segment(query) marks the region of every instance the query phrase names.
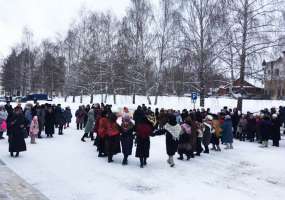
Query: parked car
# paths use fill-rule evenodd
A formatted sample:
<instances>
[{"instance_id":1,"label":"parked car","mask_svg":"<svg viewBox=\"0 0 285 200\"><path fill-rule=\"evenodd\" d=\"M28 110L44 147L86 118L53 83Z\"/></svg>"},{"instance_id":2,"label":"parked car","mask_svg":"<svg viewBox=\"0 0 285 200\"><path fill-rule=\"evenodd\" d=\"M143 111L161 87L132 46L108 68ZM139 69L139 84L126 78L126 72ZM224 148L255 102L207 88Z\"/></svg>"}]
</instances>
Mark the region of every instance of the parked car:
<instances>
[{"instance_id":1,"label":"parked car","mask_svg":"<svg viewBox=\"0 0 285 200\"><path fill-rule=\"evenodd\" d=\"M0 97L0 102L6 102L6 98L3 96Z\"/></svg>"},{"instance_id":2,"label":"parked car","mask_svg":"<svg viewBox=\"0 0 285 200\"><path fill-rule=\"evenodd\" d=\"M21 102L34 101L44 100L48 100L48 95L46 94L31 94L26 96L22 98L21 97Z\"/></svg>"}]
</instances>

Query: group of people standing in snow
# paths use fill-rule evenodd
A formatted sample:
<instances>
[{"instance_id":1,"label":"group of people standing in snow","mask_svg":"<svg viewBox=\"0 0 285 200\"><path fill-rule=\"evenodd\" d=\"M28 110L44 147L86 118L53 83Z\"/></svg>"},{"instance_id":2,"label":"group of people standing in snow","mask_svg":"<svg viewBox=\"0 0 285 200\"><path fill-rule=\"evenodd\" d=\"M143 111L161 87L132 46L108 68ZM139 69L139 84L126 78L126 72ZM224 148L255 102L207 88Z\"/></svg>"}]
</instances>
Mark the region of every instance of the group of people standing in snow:
<instances>
[{"instance_id":1,"label":"group of people standing in snow","mask_svg":"<svg viewBox=\"0 0 285 200\"><path fill-rule=\"evenodd\" d=\"M212 142L212 150L221 151L220 144L220 139L226 145L225 149L233 149L233 136L232 119L230 115L223 111L217 115L210 113L210 110L184 110L181 112L173 110L156 109L155 112L143 105L138 107L132 115L125 106L122 113L117 114L112 111L112 106L95 104L89 109L84 134L81 139L85 143L85 138L90 137L94 142L97 147L98 157L107 157L109 162L113 162L113 156L122 152L124 156L122 163L124 165L128 165L128 157L132 154L134 143L136 146L135 156L140 159L140 167L143 168L147 163L147 158L149 157L150 145L150 138L156 136L165 135L166 139L166 152L169 157L167 161L171 167L175 166L173 157L177 152L181 161L186 155L186 161L196 156L200 156L202 152L208 154L210 151L209 146ZM82 108L79 108L75 113L79 113ZM75 121L80 122L79 118Z\"/></svg>"},{"instance_id":2,"label":"group of people standing in snow","mask_svg":"<svg viewBox=\"0 0 285 200\"><path fill-rule=\"evenodd\" d=\"M252 142L256 141L262 145L259 147L268 147L268 141L271 140L273 141L273 146L279 147L279 142L281 139L281 128L285 122L285 107L280 106L279 111L275 108L261 110L261 111L257 113L253 113L247 112L247 114L243 114L241 115L239 111L235 110L233 111L232 116L234 135L235 138L241 140L239 141L244 141L248 140L248 141Z\"/></svg>"},{"instance_id":3,"label":"group of people standing in snow","mask_svg":"<svg viewBox=\"0 0 285 200\"><path fill-rule=\"evenodd\" d=\"M233 142L234 138L244 141L247 140L251 142L257 141L262 144L261 147L268 147L268 140L273 139L273 146L278 147L281 137L280 128L285 122L285 108L280 106L278 112L276 108L262 110L258 113L252 113L242 114L236 109L231 110L226 107L216 114L211 113L209 109L200 109L189 110L185 109L181 112L173 109L157 109L153 112L151 108L147 108L144 104L136 109L133 114L125 107L121 113L113 113L111 105L97 104L81 106L75 111L77 130L84 130L84 134L81 139L84 143L86 138L91 138L97 147L98 157L107 157L109 162L113 162L113 156L121 152L124 157L122 162L123 166L128 164L128 157L132 155L133 149L135 144L135 155L140 161L140 167L147 165L150 149L150 137L165 135L166 148L166 152L169 157L167 161L172 168L175 165L174 160L174 155L179 154L178 160L189 160L196 156L200 156L202 152L208 154L210 150L217 151L221 151L221 143L225 145L225 149L233 149ZM36 143L36 138L42 138L42 132L44 131L47 137L53 137L57 126L59 135L63 135L63 129L69 127L72 117L72 113L69 107L63 109L60 104L56 105L45 104L41 105L37 103L34 105L27 103L24 108L19 103L14 109L9 102L4 106L0 106L0 139L4 139L3 133L7 131L9 146L9 151L12 157L18 157L20 152L26 150L25 138L30 136L32 145Z\"/></svg>"},{"instance_id":4,"label":"group of people standing in snow","mask_svg":"<svg viewBox=\"0 0 285 200\"><path fill-rule=\"evenodd\" d=\"M9 101L5 106L0 106L0 121L1 125L0 130L0 139L5 139L3 135L4 132L7 132L8 139L9 145L9 150L11 157L18 157L20 152L26 151L26 147L25 138L31 137L31 144L36 144L36 138L42 138L42 133L44 130L47 137L52 137L55 132L55 127L58 127L59 135L63 135L63 128L69 127L69 123L71 123L72 114L69 107L63 109L60 104L56 105L45 104L41 105L37 102L34 106L31 104L27 103L23 109L20 103L14 109Z\"/></svg>"}]
</instances>

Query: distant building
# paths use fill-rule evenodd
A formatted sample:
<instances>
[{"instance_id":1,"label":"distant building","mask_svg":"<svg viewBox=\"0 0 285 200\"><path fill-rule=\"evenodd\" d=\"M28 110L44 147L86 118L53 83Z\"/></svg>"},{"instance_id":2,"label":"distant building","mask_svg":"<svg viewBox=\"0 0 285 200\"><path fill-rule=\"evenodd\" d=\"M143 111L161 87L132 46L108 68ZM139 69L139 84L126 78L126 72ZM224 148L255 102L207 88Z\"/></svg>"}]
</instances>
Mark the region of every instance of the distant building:
<instances>
[{"instance_id":1,"label":"distant building","mask_svg":"<svg viewBox=\"0 0 285 200\"><path fill-rule=\"evenodd\" d=\"M264 68L265 76L265 83L264 81L266 95L267 94L273 99L280 99L285 97L285 50L283 53L283 57L280 57L276 60L267 62L264 60L262 64Z\"/></svg>"},{"instance_id":2,"label":"distant building","mask_svg":"<svg viewBox=\"0 0 285 200\"><path fill-rule=\"evenodd\" d=\"M243 90L241 90L241 83L240 79L238 79L234 81L232 85L230 84L224 85L219 87L218 91L218 95L221 96L230 96L232 95L231 92L235 94L241 94L250 97L260 97L264 95L264 93L265 93L263 88L255 86L252 84L246 81L244 81L243 88ZM231 90L232 88L232 92Z\"/></svg>"}]
</instances>

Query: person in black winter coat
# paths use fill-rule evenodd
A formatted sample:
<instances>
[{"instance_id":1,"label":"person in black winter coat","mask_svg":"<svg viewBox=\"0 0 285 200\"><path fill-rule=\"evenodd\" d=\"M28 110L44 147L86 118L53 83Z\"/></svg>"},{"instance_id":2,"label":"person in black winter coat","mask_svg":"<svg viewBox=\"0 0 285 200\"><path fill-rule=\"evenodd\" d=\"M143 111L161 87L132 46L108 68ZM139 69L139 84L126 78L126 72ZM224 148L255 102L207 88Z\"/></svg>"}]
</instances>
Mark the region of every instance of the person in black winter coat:
<instances>
[{"instance_id":1,"label":"person in black winter coat","mask_svg":"<svg viewBox=\"0 0 285 200\"><path fill-rule=\"evenodd\" d=\"M281 138L280 131L281 124L280 120L277 115L278 114L273 114L272 119L272 128L271 137L273 141L273 146L279 147L279 142Z\"/></svg>"},{"instance_id":2,"label":"person in black winter coat","mask_svg":"<svg viewBox=\"0 0 285 200\"><path fill-rule=\"evenodd\" d=\"M55 126L58 127L61 119L61 109L62 111L61 106L59 103L55 108L54 110L55 120Z\"/></svg>"},{"instance_id":3,"label":"person in black winter coat","mask_svg":"<svg viewBox=\"0 0 285 200\"><path fill-rule=\"evenodd\" d=\"M204 153L209 154L209 150L208 146L210 143L212 134L214 131L212 127L212 123L213 117L209 115L205 118L205 122L203 124L204 128L203 129L203 137L202 142L204 146L205 150L204 149Z\"/></svg>"},{"instance_id":4,"label":"person in black winter coat","mask_svg":"<svg viewBox=\"0 0 285 200\"><path fill-rule=\"evenodd\" d=\"M120 127L121 135L121 140L122 152L124 156L123 162L122 163L123 165L127 165L128 163L128 155L129 157L132 153L133 144L134 138L133 131L134 133L134 125L131 121L130 117L127 115L126 115L122 117L122 123Z\"/></svg>"},{"instance_id":5,"label":"person in black winter coat","mask_svg":"<svg viewBox=\"0 0 285 200\"><path fill-rule=\"evenodd\" d=\"M261 122L260 127L260 131L261 135L262 145L261 147L268 147L268 142L270 135L271 130L272 132L272 123L269 116L267 115L265 115L263 120Z\"/></svg>"},{"instance_id":6,"label":"person in black winter coat","mask_svg":"<svg viewBox=\"0 0 285 200\"><path fill-rule=\"evenodd\" d=\"M8 116L13 114L13 108L10 103L9 101L8 101L5 106L5 110L7 111L8 115Z\"/></svg>"},{"instance_id":7,"label":"person in black winter coat","mask_svg":"<svg viewBox=\"0 0 285 200\"><path fill-rule=\"evenodd\" d=\"M146 164L147 166L147 158L149 157L150 145L150 137L153 133L153 129L154 129L153 125L142 112L141 114L137 115L135 126L136 138L136 143L137 145L136 152L135 156L140 159L140 167L143 168Z\"/></svg>"},{"instance_id":8,"label":"person in black winter coat","mask_svg":"<svg viewBox=\"0 0 285 200\"><path fill-rule=\"evenodd\" d=\"M174 116L173 114L169 115L168 121L164 128L166 132L165 134L166 136L166 150L167 154L169 157L167 161L170 166L170 167L174 167L175 163L174 162L173 156L174 156L178 149L178 142L181 129L180 125L177 123L175 114Z\"/></svg>"},{"instance_id":9,"label":"person in black winter coat","mask_svg":"<svg viewBox=\"0 0 285 200\"><path fill-rule=\"evenodd\" d=\"M182 111L181 116L183 123L185 120L188 116L189 115L187 110L185 109L183 110Z\"/></svg>"},{"instance_id":10,"label":"person in black winter coat","mask_svg":"<svg viewBox=\"0 0 285 200\"><path fill-rule=\"evenodd\" d=\"M231 116L232 120L233 130L234 137L237 139L238 138L237 133L237 129L240 118L240 117L239 113L237 109L234 109L234 111Z\"/></svg>"},{"instance_id":11,"label":"person in black winter coat","mask_svg":"<svg viewBox=\"0 0 285 200\"><path fill-rule=\"evenodd\" d=\"M15 156L18 157L20 152L28 150L26 148L25 138L26 132L25 126L26 128L26 121L24 116L20 108L16 107L15 110L15 112L11 114L11 116L7 121L7 125L9 130L8 133L9 140L8 138L9 146L9 151L12 158L14 155L14 152L16 152L16 154Z\"/></svg>"},{"instance_id":12,"label":"person in black winter coat","mask_svg":"<svg viewBox=\"0 0 285 200\"><path fill-rule=\"evenodd\" d=\"M279 117L281 125L282 127L285 122L285 107L280 106L279 109Z\"/></svg>"},{"instance_id":13,"label":"person in black winter coat","mask_svg":"<svg viewBox=\"0 0 285 200\"><path fill-rule=\"evenodd\" d=\"M66 127L69 127L70 122L71 124L72 117L72 113L70 107L66 107L66 108L64 112L65 117L66 121Z\"/></svg>"},{"instance_id":14,"label":"person in black winter coat","mask_svg":"<svg viewBox=\"0 0 285 200\"><path fill-rule=\"evenodd\" d=\"M196 121L199 121L197 122L202 123L203 122L203 118L201 113L199 109L198 109L195 116Z\"/></svg>"},{"instance_id":15,"label":"person in black winter coat","mask_svg":"<svg viewBox=\"0 0 285 200\"><path fill-rule=\"evenodd\" d=\"M48 137L53 137L53 135L55 131L55 117L52 107L48 107L48 109L45 116L45 132L47 136Z\"/></svg>"},{"instance_id":16,"label":"person in black winter coat","mask_svg":"<svg viewBox=\"0 0 285 200\"><path fill-rule=\"evenodd\" d=\"M63 126L65 125L66 121L65 115L64 113L64 109L61 108L59 112L58 110L58 120L57 118L58 122L57 120L59 130L58 134L61 135L63 135Z\"/></svg>"},{"instance_id":17,"label":"person in black winter coat","mask_svg":"<svg viewBox=\"0 0 285 200\"><path fill-rule=\"evenodd\" d=\"M255 137L256 133L256 120L252 114L251 113L247 120L247 138L250 142L254 142Z\"/></svg>"}]
</instances>

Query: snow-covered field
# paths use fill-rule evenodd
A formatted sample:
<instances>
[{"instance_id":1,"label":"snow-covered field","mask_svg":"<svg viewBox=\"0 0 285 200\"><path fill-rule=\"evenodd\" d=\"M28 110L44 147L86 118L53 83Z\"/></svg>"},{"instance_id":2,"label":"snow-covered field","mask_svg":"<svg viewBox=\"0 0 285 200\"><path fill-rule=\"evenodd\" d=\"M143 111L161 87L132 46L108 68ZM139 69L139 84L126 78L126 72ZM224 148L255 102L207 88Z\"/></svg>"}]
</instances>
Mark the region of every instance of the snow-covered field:
<instances>
[{"instance_id":1,"label":"snow-covered field","mask_svg":"<svg viewBox=\"0 0 285 200\"><path fill-rule=\"evenodd\" d=\"M117 104L113 105L114 109L119 109L119 110L125 106L130 107L128 108L135 109L139 105L144 104L153 108L167 108L179 109L181 110L186 108L189 109L195 108L192 102L190 97L161 96L158 97L158 103L155 107L153 104L156 97L150 97L152 105L148 105L146 96L136 96L136 102L135 106L132 102L132 97L130 96L117 95ZM285 101L277 100L243 100L243 112L251 111L252 112L259 112L261 109L274 107L278 108L280 105L285 107ZM237 100L229 98L216 98L213 97L205 99L205 108L210 108L212 112L219 112L225 105L229 108L233 108L237 106ZM76 97L76 102L72 104L72 97L69 97L66 103L64 103L62 98L56 98L53 102L59 102L65 105L70 105L76 108L80 101L80 97ZM101 95L94 95L94 103L101 102ZM90 97L85 96L83 99L83 104L90 104ZM108 104L113 104L113 96L108 96L107 101ZM195 106L195 107L199 109L199 98Z\"/></svg>"},{"instance_id":2,"label":"snow-covered field","mask_svg":"<svg viewBox=\"0 0 285 200\"><path fill-rule=\"evenodd\" d=\"M270 147L266 149L259 148L256 143L240 142L235 141L233 150L218 152L212 152L208 155L203 155L189 161L178 161L175 157L176 167L170 168L166 161L165 140L164 136L151 138L151 150L147 168L139 169L139 161L133 156L129 157L129 166L121 166L122 154L114 157L115 163L108 164L105 158L98 158L95 146L91 142L83 143L79 140L84 132L75 130L75 126L73 122L71 127L65 130L63 136L57 135L53 138L37 140L37 145L30 145L27 139L28 151L23 153L17 159L9 157L7 139L0 142L0 157L9 167L52 200L106 200L117 199L128 200L139 199L150 200L167 199L194 200L198 199L227 200L251 200L255 199L262 200L280 200L285 198L285 140L281 140L281 148ZM192 102L188 99L180 99L180 103L175 99L160 100L159 107L187 108ZM284 105L284 102L277 102L273 101L261 102L257 101L253 102L248 101L245 106L253 111L266 107ZM208 98L205 104L213 110L217 110L226 105L230 106L234 100L226 99L213 100ZM54 103L61 103L65 106L70 105L73 111L79 106L78 101L74 104L69 103L64 104L61 99L56 99ZM131 105L131 102L118 99L117 110L125 105ZM85 98L83 103L88 103L89 99ZM137 102L145 103L143 99Z\"/></svg>"},{"instance_id":3,"label":"snow-covered field","mask_svg":"<svg viewBox=\"0 0 285 200\"><path fill-rule=\"evenodd\" d=\"M165 136L151 138L151 155L146 168L139 168L139 162L134 156L130 157L128 166L121 166L122 155L115 156L115 163L109 164L105 158L98 158L96 150L91 142L83 143L79 140L83 132L75 130L74 126L64 132L63 136L56 135L55 138L38 140L36 145L28 145L28 151L24 153L17 159L9 157L7 140L0 142L0 158L13 170L52 200L109 200L113 199L136 200L144 199L149 200L166 199L197 200L202 198L216 200L216 199L247 200L257 199L262 200L280 200L285 198L285 155L285 141L283 140L280 148L260 149L256 143L235 142L235 149L230 151L212 152L208 155L203 155L190 161L176 161L176 167L170 168L166 162L167 157L165 151Z\"/></svg>"}]
</instances>

